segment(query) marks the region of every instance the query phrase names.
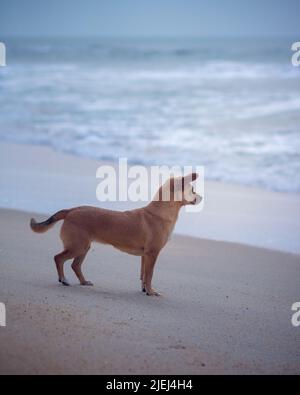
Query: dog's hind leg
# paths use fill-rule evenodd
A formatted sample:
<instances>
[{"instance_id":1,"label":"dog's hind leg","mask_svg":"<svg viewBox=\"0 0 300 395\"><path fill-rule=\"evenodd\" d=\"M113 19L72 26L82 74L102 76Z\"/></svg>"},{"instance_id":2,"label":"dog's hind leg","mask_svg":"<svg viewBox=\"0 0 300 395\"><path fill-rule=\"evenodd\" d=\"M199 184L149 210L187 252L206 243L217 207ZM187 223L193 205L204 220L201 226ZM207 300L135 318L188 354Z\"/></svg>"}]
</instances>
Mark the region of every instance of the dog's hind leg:
<instances>
[{"instance_id":1,"label":"dog's hind leg","mask_svg":"<svg viewBox=\"0 0 300 395\"><path fill-rule=\"evenodd\" d=\"M55 261L58 274L58 278L59 282L66 286L68 286L70 285L66 278L65 279L64 270L64 265L65 261L74 257L74 253L73 255L72 252L68 250L64 250L63 252L55 256L54 259Z\"/></svg>"},{"instance_id":2,"label":"dog's hind leg","mask_svg":"<svg viewBox=\"0 0 300 395\"><path fill-rule=\"evenodd\" d=\"M79 256L75 257L75 258L71 266L77 277L81 285L88 286L93 286L93 283L89 281L86 280L82 272L81 267L84 260L86 256L89 249L88 247L88 250L83 254Z\"/></svg>"}]
</instances>

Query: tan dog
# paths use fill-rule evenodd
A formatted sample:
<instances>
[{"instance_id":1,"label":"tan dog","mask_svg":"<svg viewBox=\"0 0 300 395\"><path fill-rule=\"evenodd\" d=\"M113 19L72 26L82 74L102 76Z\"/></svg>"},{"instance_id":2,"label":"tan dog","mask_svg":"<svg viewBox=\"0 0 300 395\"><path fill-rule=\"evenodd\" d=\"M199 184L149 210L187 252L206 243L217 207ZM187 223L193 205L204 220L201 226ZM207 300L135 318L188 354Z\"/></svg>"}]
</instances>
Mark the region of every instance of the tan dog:
<instances>
[{"instance_id":1,"label":"tan dog","mask_svg":"<svg viewBox=\"0 0 300 395\"><path fill-rule=\"evenodd\" d=\"M61 230L61 237L64 247L64 251L54 257L58 274L59 280L63 285L70 285L65 277L63 267L66 260L73 259L72 268L79 280L81 285L94 285L86 280L81 270L81 266L92 243L97 242L111 245L120 250L136 256L141 256L141 274L142 290L149 295L159 295L151 286L153 271L158 255L167 242L174 228L181 207L190 204L197 204L202 198L194 192L191 182L195 181L198 176L195 172L185 177L172 178L160 188L155 197L146 207L130 211L120 212L85 206L57 212L46 221L39 223L31 219L31 228L34 232L41 233L45 232L54 225L57 221L64 220Z\"/></svg>"}]
</instances>

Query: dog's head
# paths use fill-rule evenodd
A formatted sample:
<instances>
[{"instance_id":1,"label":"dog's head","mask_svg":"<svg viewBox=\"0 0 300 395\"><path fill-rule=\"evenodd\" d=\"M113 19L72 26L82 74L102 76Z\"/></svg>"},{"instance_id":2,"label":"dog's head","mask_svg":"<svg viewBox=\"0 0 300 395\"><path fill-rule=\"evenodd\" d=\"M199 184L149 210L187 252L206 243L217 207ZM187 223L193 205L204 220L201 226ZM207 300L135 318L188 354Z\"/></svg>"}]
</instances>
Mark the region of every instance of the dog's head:
<instances>
[{"instance_id":1,"label":"dog's head","mask_svg":"<svg viewBox=\"0 0 300 395\"><path fill-rule=\"evenodd\" d=\"M198 204L202 201L202 197L196 193L192 184L199 176L197 173L192 173L184 177L174 177L169 179L159 190L155 197L155 200L167 202L172 202L176 203L181 206Z\"/></svg>"}]
</instances>

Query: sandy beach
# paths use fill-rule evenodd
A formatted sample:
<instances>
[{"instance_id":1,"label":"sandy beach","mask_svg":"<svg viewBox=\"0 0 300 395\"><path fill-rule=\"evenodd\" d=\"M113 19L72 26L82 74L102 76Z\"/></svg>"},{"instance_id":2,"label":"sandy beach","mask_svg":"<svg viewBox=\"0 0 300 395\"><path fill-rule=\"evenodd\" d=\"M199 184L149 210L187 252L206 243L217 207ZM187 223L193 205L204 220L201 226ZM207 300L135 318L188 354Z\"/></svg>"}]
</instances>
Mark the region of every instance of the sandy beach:
<instances>
[{"instance_id":1,"label":"sandy beach","mask_svg":"<svg viewBox=\"0 0 300 395\"><path fill-rule=\"evenodd\" d=\"M300 374L300 331L291 325L291 305L299 299L300 273L300 256L233 244L175 236L161 255L154 278L155 287L163 293L162 297L148 297L140 292L138 279L139 259L104 246L96 245L88 256L85 268L88 277L96 285L91 288L78 286L68 264L66 273L73 286L64 287L57 284L53 256L60 248L58 234L59 226L42 236L31 233L27 224L32 214L8 210L1 210L0 245L0 300L7 305L7 327L0 327L0 374L7 374L207 374Z\"/></svg>"},{"instance_id":2,"label":"sandy beach","mask_svg":"<svg viewBox=\"0 0 300 395\"><path fill-rule=\"evenodd\" d=\"M60 208L83 204L100 205L95 196L97 162L55 152L47 148L2 143L0 147L1 206L0 213L0 302L5 303L7 312L7 327L0 327L0 373L17 374L229 374L300 374L300 331L291 324L291 305L299 300L300 278L299 231L299 196L279 194L226 184L206 182L205 209L197 215L181 214L172 239L162 253L156 267L154 286L164 295L159 298L148 297L141 293L139 281L139 258L121 253L107 246L95 245L88 255L84 270L87 278L95 283L92 288L78 286L68 262L65 269L72 287L64 287L57 283L53 256L62 249L58 234L60 224L43 236L35 234L28 229L31 216L41 219ZM120 209L133 208L137 203L101 203L105 207ZM211 235L226 241L209 240Z\"/></svg>"}]
</instances>

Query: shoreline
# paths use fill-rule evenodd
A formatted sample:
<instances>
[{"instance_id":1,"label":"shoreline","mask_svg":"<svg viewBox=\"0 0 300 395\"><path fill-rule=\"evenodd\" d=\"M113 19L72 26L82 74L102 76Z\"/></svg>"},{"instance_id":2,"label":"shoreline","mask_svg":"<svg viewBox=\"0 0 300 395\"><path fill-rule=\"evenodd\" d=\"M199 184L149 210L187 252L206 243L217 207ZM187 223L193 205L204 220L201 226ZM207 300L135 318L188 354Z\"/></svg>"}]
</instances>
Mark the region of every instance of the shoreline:
<instances>
[{"instance_id":1,"label":"shoreline","mask_svg":"<svg viewBox=\"0 0 300 395\"><path fill-rule=\"evenodd\" d=\"M154 286L162 293L163 297L148 297L140 291L139 276L140 259L96 243L88 254L84 268L87 278L93 281L95 287L83 287L79 286L68 261L65 266L66 274L71 284L70 288L58 284L52 256L61 250L58 225L45 234L39 236L29 230L29 218L36 214L0 209L0 301L6 305L7 315L7 327L0 327L0 374L164 374L300 374L299 330L291 325L291 305L299 298L300 256L230 243L191 238L174 235L160 255L154 275Z\"/></svg>"},{"instance_id":2,"label":"shoreline","mask_svg":"<svg viewBox=\"0 0 300 395\"><path fill-rule=\"evenodd\" d=\"M192 215L182 210L174 232L181 235L220 241L238 243L298 254L300 253L300 195L275 192L220 182L205 181L204 209L200 212ZM96 189L98 182L96 178L96 170L99 165L108 163L84 158L58 152L44 146L21 145L6 143L0 143L0 182L2 193L0 197L0 207L25 211L33 211L47 215L64 208L77 206L85 204L118 210L125 210L140 207L146 204L142 202L135 203L129 202L99 202L96 198Z\"/></svg>"}]
</instances>

